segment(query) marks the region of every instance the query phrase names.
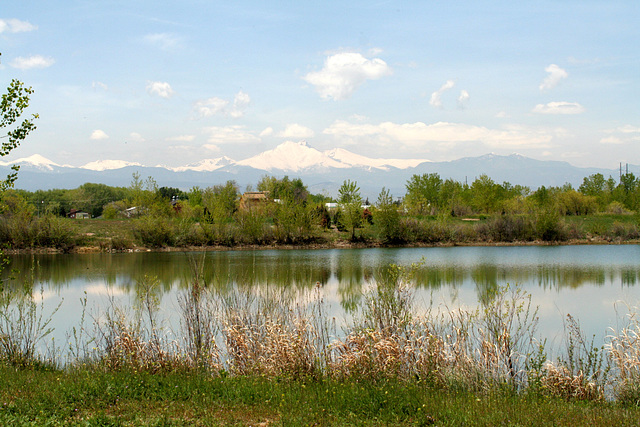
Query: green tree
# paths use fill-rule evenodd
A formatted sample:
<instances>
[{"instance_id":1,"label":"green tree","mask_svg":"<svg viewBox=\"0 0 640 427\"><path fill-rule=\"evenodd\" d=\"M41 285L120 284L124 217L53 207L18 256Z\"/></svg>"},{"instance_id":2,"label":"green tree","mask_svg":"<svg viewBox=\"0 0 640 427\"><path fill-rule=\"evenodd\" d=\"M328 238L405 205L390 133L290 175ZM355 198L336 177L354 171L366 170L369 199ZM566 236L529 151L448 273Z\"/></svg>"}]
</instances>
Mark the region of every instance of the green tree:
<instances>
[{"instance_id":1,"label":"green tree","mask_svg":"<svg viewBox=\"0 0 640 427\"><path fill-rule=\"evenodd\" d=\"M388 189L383 188L379 194L376 204L376 208L373 213L374 223L377 228L379 237L383 242L392 243L401 240L400 223L400 217L397 205L393 203L393 199Z\"/></svg>"},{"instance_id":2,"label":"green tree","mask_svg":"<svg viewBox=\"0 0 640 427\"><path fill-rule=\"evenodd\" d=\"M491 213L496 211L504 197L504 189L501 185L497 184L486 174L481 174L472 184L470 188L472 206L478 213Z\"/></svg>"},{"instance_id":3,"label":"green tree","mask_svg":"<svg viewBox=\"0 0 640 427\"><path fill-rule=\"evenodd\" d=\"M434 214L440 206L440 193L443 181L437 173L429 173L431 174L414 175L406 182L406 193L404 203L411 212L415 214Z\"/></svg>"},{"instance_id":4,"label":"green tree","mask_svg":"<svg viewBox=\"0 0 640 427\"><path fill-rule=\"evenodd\" d=\"M280 179L272 176L264 175L257 185L258 191L267 191L269 194L269 198L276 200L288 200L297 203L307 202L309 195L310 194L300 178L290 180L288 176Z\"/></svg>"},{"instance_id":5,"label":"green tree","mask_svg":"<svg viewBox=\"0 0 640 427\"><path fill-rule=\"evenodd\" d=\"M609 204L611 193L608 182L601 173L597 173L584 178L582 183L578 189L581 194L594 197L597 201L598 206L600 210L604 209Z\"/></svg>"},{"instance_id":6,"label":"green tree","mask_svg":"<svg viewBox=\"0 0 640 427\"><path fill-rule=\"evenodd\" d=\"M30 132L36 128L34 120L38 118L38 114L33 114L30 119L25 119L18 123L24 111L29 105L30 96L33 92L32 87L26 88L20 80L13 79L7 89L7 93L3 94L1 103L0 132L4 132L7 128L6 134L0 136L2 143L0 147L0 158L7 155L24 141ZM4 180L0 180L0 193L8 188L12 187L17 177L19 166L13 164L12 171Z\"/></svg>"},{"instance_id":7,"label":"green tree","mask_svg":"<svg viewBox=\"0 0 640 427\"><path fill-rule=\"evenodd\" d=\"M202 195L202 202L207 214L209 221L218 224L222 224L232 218L234 214L238 209L238 187L235 181L230 180L223 185L219 184L205 189Z\"/></svg>"},{"instance_id":8,"label":"green tree","mask_svg":"<svg viewBox=\"0 0 640 427\"><path fill-rule=\"evenodd\" d=\"M338 190L339 196L338 200L340 212L340 220L345 228L351 232L351 240L355 240L355 229L362 226L362 198L360 194L360 190L356 181L345 180L342 185Z\"/></svg>"}]
</instances>

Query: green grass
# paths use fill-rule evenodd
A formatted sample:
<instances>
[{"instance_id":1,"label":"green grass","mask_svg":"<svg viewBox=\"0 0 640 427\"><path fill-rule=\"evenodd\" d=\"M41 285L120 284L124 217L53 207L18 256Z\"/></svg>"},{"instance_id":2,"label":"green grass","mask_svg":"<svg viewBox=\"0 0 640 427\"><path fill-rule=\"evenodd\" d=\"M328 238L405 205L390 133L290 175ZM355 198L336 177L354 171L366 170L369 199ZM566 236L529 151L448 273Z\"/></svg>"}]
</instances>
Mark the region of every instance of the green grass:
<instances>
[{"instance_id":1,"label":"green grass","mask_svg":"<svg viewBox=\"0 0 640 427\"><path fill-rule=\"evenodd\" d=\"M569 402L556 398L502 394L479 395L431 388L418 382L407 383L391 380L379 382L338 381L324 379L300 380L269 379L257 376L218 377L196 372L181 372L154 374L127 371L121 372L104 372L82 367L73 371L21 369L0 367L0 421L2 425L295 425L437 425L441 426L480 425L637 425L640 420L640 409L606 402Z\"/></svg>"}]
</instances>

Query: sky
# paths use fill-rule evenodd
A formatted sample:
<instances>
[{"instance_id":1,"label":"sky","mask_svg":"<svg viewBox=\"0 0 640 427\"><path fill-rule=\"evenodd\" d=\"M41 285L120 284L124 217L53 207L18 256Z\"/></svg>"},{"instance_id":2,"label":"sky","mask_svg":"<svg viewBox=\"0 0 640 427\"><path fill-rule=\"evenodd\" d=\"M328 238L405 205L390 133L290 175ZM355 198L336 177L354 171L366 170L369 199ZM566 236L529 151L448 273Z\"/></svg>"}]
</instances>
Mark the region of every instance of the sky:
<instances>
[{"instance_id":1,"label":"sky","mask_svg":"<svg viewBox=\"0 0 640 427\"><path fill-rule=\"evenodd\" d=\"M577 166L616 168L621 163L640 164L640 3L636 0L472 1L285 1L127 0L25 0L6 2L0 7L0 84L4 89L14 77L34 88L28 114L38 113L37 129L3 161L39 154L57 163L79 166L98 160L118 160L175 167L224 156L240 161L288 141L302 141L322 151L338 147L373 158L414 158L444 161L490 153L506 155L516 153L542 160L563 160Z\"/></svg>"}]
</instances>

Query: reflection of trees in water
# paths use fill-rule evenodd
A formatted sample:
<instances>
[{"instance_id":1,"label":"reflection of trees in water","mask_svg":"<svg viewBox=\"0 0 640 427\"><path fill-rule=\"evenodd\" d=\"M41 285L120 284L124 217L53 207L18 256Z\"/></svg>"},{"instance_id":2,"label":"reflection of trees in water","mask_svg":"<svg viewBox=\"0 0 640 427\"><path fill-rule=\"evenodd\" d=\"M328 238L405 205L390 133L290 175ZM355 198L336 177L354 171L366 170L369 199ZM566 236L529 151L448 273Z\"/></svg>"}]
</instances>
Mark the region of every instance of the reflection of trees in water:
<instances>
[{"instance_id":1,"label":"reflection of trees in water","mask_svg":"<svg viewBox=\"0 0 640 427\"><path fill-rule=\"evenodd\" d=\"M69 286L74 282L101 283L107 286L113 286L130 293L145 276L152 276L158 279L158 293L163 294L177 288L185 288L195 276L192 265L195 261L203 269L200 273L203 282L223 295L236 288L281 288L293 297L315 286L319 282L321 286L333 281L338 285L338 295L345 309L358 304L364 287L384 278L384 267L392 262L402 264L399 251L385 250L358 250L300 251L296 250L240 251L197 253L172 252L166 253L76 254L17 255L9 257L11 263L2 273L3 279L9 277L12 270L20 271L15 281L11 282L13 286L38 286L42 284L54 290ZM536 285L544 289L578 288L587 284L602 286L608 283L619 283L623 286L635 286L640 280L640 266L583 266L561 265L562 259L553 265L504 266L491 263L471 266L457 266L454 258L451 264L423 265L413 271L412 281L419 287L436 290L446 287L457 289L468 283L474 285L480 302L488 303L499 286L507 284Z\"/></svg>"},{"instance_id":2,"label":"reflection of trees in water","mask_svg":"<svg viewBox=\"0 0 640 427\"><path fill-rule=\"evenodd\" d=\"M362 295L362 288L371 281L373 274L372 267L363 263L361 250L340 250L337 264L334 266L335 270L334 274L338 282L338 294L340 298L342 308L347 311L352 311L358 305Z\"/></svg>"}]
</instances>

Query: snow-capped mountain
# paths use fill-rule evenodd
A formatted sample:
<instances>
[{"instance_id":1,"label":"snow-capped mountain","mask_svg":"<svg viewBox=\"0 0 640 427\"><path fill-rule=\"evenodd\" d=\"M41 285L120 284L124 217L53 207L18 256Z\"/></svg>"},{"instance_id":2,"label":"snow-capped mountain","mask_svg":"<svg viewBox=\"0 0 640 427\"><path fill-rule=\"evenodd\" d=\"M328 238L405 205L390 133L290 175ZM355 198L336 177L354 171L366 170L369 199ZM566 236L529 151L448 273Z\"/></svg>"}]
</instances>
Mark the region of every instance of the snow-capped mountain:
<instances>
[{"instance_id":1,"label":"snow-capped mountain","mask_svg":"<svg viewBox=\"0 0 640 427\"><path fill-rule=\"evenodd\" d=\"M562 161L541 161L514 154L507 156L492 154L476 157L469 157L443 162L434 162L424 159L374 159L339 148L323 151L311 147L304 142L288 141L272 149L247 159L238 161L225 157L204 160L180 167L155 166L151 167L121 160L104 160L88 163L80 167L60 165L37 154L32 156L11 161L0 161L0 176L8 172L11 165L16 164L22 166L15 187L32 191L40 189L65 188L76 188L85 182L102 183L113 186L128 186L134 173L153 177L159 186L176 187L187 190L194 186L206 187L232 180L242 187L255 184L265 175L301 177L312 193L324 193L335 195L342 182L347 179L357 181L364 196L375 198L384 185L395 197L404 194L407 181L415 174L436 173L442 177L470 183L482 174L486 174L497 183L507 182L537 188L542 185L556 187L570 182L575 188L582 183L583 178L595 173L617 177L619 171L599 168L579 168ZM637 174L639 167L633 166L629 170Z\"/></svg>"},{"instance_id":2,"label":"snow-capped mountain","mask_svg":"<svg viewBox=\"0 0 640 427\"><path fill-rule=\"evenodd\" d=\"M8 161L6 162L0 161L0 166L25 165L35 168L43 170L48 170L50 171L54 169L54 167L65 167L58 164L38 154L33 155L28 157L22 158L17 159L13 161Z\"/></svg>"},{"instance_id":3,"label":"snow-capped mountain","mask_svg":"<svg viewBox=\"0 0 640 427\"><path fill-rule=\"evenodd\" d=\"M198 162L190 164L185 166L175 167L165 167L168 169L172 170L176 172L189 171L189 170L194 171L209 172L214 171L223 167L231 165L237 162L226 156L218 158L214 159L204 159Z\"/></svg>"},{"instance_id":4,"label":"snow-capped mountain","mask_svg":"<svg viewBox=\"0 0 640 427\"><path fill-rule=\"evenodd\" d=\"M238 166L246 166L267 171L278 170L292 172L299 172L306 169L343 168L349 168L351 165L343 163L314 148L309 147L305 141L297 142L288 141L279 145L275 148L264 152L260 154L236 163Z\"/></svg>"},{"instance_id":5,"label":"snow-capped mountain","mask_svg":"<svg viewBox=\"0 0 640 427\"><path fill-rule=\"evenodd\" d=\"M130 162L119 160L100 160L91 162L79 167L85 169L97 171L111 170L123 168L129 166L144 166L137 162Z\"/></svg>"},{"instance_id":6,"label":"snow-capped mountain","mask_svg":"<svg viewBox=\"0 0 640 427\"><path fill-rule=\"evenodd\" d=\"M343 164L362 167L377 168L385 170L389 170L389 166L401 169L405 169L415 167L420 164L426 162L430 162L430 160L424 159L375 159L362 156L341 148L335 148L324 152L325 155Z\"/></svg>"}]
</instances>

